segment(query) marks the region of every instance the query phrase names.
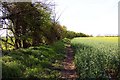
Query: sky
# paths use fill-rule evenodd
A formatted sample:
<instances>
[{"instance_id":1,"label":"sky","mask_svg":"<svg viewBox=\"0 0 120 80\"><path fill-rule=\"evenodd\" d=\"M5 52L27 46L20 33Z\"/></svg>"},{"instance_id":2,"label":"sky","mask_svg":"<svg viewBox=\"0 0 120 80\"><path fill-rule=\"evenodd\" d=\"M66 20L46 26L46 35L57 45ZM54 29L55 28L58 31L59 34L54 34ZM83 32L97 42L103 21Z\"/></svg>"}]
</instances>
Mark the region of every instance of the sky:
<instances>
[{"instance_id":1,"label":"sky","mask_svg":"<svg viewBox=\"0 0 120 80\"><path fill-rule=\"evenodd\" d=\"M58 21L59 21L61 25L65 25L67 28L69 30L77 32L81 32L87 34L95 36L100 35L117 35L118 33L118 3L120 0L55 0L56 5L56 9L57 17L60 15L61 15Z\"/></svg>"},{"instance_id":2,"label":"sky","mask_svg":"<svg viewBox=\"0 0 120 80\"><path fill-rule=\"evenodd\" d=\"M60 18L58 20L61 25L65 25L67 28L69 30L77 32L81 32L87 34L95 36L100 35L117 35L118 33L118 3L120 0L52 0L55 1L56 5L56 10L55 10L58 18L60 15ZM0 29L0 36L1 34L5 35L5 31L1 31Z\"/></svg>"}]
</instances>

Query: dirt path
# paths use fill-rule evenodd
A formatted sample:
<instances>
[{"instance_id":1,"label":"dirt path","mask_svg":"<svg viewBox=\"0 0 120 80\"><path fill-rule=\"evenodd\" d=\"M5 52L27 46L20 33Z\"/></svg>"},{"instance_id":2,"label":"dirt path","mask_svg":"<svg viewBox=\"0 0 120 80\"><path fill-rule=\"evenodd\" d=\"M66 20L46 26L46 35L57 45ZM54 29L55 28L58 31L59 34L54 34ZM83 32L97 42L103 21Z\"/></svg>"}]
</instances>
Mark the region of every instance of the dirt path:
<instances>
[{"instance_id":1,"label":"dirt path","mask_svg":"<svg viewBox=\"0 0 120 80\"><path fill-rule=\"evenodd\" d=\"M76 69L73 59L74 61L74 54L72 49L70 45L68 45L66 49L66 57L63 62L64 69L61 71L61 78L69 80L74 80L78 77L76 73Z\"/></svg>"}]
</instances>

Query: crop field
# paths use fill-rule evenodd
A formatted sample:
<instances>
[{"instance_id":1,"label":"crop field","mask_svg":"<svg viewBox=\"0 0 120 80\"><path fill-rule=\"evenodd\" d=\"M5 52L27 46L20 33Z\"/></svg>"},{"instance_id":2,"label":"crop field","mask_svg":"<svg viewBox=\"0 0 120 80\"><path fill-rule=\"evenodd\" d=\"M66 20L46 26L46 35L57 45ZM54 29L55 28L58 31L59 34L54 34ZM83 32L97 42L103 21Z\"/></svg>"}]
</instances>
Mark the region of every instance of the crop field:
<instances>
[{"instance_id":1,"label":"crop field","mask_svg":"<svg viewBox=\"0 0 120 80\"><path fill-rule=\"evenodd\" d=\"M75 61L74 59L77 69L78 75L82 78L116 78L120 77L120 56L118 48L118 37L88 37L84 38L75 38L71 41L73 49L74 49L75 55Z\"/></svg>"}]
</instances>

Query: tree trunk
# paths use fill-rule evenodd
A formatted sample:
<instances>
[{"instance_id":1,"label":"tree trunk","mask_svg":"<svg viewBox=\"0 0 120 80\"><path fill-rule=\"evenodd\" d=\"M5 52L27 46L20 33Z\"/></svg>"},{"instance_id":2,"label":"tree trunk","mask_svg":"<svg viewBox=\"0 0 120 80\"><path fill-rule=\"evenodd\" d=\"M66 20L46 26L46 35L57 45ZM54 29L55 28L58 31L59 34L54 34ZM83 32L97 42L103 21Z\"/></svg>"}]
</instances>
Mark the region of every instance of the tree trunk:
<instances>
[{"instance_id":1,"label":"tree trunk","mask_svg":"<svg viewBox=\"0 0 120 80\"><path fill-rule=\"evenodd\" d=\"M15 49L16 49L20 48L18 46L18 39L15 39Z\"/></svg>"},{"instance_id":2,"label":"tree trunk","mask_svg":"<svg viewBox=\"0 0 120 80\"><path fill-rule=\"evenodd\" d=\"M19 46L20 49L22 47L21 40L18 40Z\"/></svg>"},{"instance_id":3,"label":"tree trunk","mask_svg":"<svg viewBox=\"0 0 120 80\"><path fill-rule=\"evenodd\" d=\"M23 48L27 48L28 46L27 42L25 41L27 40L23 40Z\"/></svg>"}]
</instances>

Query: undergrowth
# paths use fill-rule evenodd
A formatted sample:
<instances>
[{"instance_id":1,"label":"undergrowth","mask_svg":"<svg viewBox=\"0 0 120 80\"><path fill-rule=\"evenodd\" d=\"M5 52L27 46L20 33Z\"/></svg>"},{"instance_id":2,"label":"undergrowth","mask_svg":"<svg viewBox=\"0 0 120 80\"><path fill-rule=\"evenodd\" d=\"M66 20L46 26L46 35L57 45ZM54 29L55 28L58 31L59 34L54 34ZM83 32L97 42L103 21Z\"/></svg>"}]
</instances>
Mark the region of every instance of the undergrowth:
<instances>
[{"instance_id":1,"label":"undergrowth","mask_svg":"<svg viewBox=\"0 0 120 80\"><path fill-rule=\"evenodd\" d=\"M6 54L5 53L5 51L3 51L3 54L5 54L2 58L2 77L3 79L10 78L40 78L38 79L43 78L55 78L59 77L60 73L60 71L54 69L55 67L62 68L61 61L64 59L65 55L65 47L68 41L69 43L69 40L67 39L65 39L60 41L53 43L55 44L49 45L44 45L36 47L30 47L26 49L20 49L11 51Z\"/></svg>"}]
</instances>

